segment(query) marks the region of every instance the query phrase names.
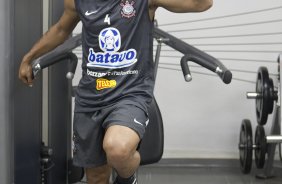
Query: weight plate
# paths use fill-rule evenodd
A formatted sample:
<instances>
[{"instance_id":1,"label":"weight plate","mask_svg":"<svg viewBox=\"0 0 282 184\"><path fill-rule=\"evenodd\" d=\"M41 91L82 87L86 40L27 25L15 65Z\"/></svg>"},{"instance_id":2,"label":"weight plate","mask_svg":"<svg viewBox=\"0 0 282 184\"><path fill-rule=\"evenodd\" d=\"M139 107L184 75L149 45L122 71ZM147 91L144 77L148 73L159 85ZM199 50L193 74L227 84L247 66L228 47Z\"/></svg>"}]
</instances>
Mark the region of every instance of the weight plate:
<instances>
[{"instance_id":1,"label":"weight plate","mask_svg":"<svg viewBox=\"0 0 282 184\"><path fill-rule=\"evenodd\" d=\"M258 125L256 128L255 137L255 146L256 144L255 153L255 160L256 166L259 170L260 169L264 167L266 153L267 149L267 145L266 140L265 131L263 126Z\"/></svg>"},{"instance_id":2,"label":"weight plate","mask_svg":"<svg viewBox=\"0 0 282 184\"><path fill-rule=\"evenodd\" d=\"M274 100L278 100L277 99L275 96L274 86L273 81L270 77L269 79L269 92L270 98L268 108L268 114L271 114L273 112Z\"/></svg>"},{"instance_id":3,"label":"weight plate","mask_svg":"<svg viewBox=\"0 0 282 184\"><path fill-rule=\"evenodd\" d=\"M257 121L259 125L264 125L266 124L269 110L268 111L269 106L269 102L268 102L270 98L269 91L269 87L268 89L269 83L269 76L268 71L266 67L260 67L258 71L256 85L256 92L259 94L261 94L261 98L257 98L256 101L256 113Z\"/></svg>"},{"instance_id":4,"label":"weight plate","mask_svg":"<svg viewBox=\"0 0 282 184\"><path fill-rule=\"evenodd\" d=\"M239 149L240 163L241 171L245 174L250 173L252 165L252 151L253 147L252 132L252 128L250 120L244 119L242 122L240 130L239 145Z\"/></svg>"}]
</instances>

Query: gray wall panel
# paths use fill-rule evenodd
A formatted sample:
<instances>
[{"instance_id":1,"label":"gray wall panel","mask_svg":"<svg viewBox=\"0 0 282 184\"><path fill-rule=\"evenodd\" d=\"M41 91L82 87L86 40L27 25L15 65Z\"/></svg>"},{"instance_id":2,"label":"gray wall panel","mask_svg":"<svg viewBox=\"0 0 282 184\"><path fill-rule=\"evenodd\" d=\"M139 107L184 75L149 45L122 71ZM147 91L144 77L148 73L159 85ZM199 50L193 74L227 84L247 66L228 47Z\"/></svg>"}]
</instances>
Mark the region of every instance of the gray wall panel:
<instances>
[{"instance_id":1,"label":"gray wall panel","mask_svg":"<svg viewBox=\"0 0 282 184\"><path fill-rule=\"evenodd\" d=\"M10 155L11 147L9 146L11 134L10 130L9 113L9 74L7 68L9 68L10 60L10 54L9 50L10 40L10 30L9 32L10 25L10 21L9 17L10 11L10 1L0 1L0 61L1 65L0 70L0 124L0 183L11 183L11 170L10 163L11 159Z\"/></svg>"}]
</instances>

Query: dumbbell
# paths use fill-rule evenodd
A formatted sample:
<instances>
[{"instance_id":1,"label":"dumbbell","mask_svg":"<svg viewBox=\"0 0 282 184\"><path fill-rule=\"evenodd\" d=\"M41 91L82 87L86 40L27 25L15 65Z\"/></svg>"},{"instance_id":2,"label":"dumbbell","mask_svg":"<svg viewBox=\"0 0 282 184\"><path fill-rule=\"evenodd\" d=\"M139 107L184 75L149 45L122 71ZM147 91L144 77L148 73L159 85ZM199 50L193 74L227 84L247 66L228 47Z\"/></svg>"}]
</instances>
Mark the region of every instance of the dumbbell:
<instances>
[{"instance_id":1,"label":"dumbbell","mask_svg":"<svg viewBox=\"0 0 282 184\"><path fill-rule=\"evenodd\" d=\"M251 171L253 154L253 149L255 153L255 160L256 166L259 170L260 169L264 167L266 152L267 154L267 145L270 143L281 143L282 141L282 136L273 136L275 135L267 136L265 135L265 131L263 126L259 125L257 125L255 133L255 137L254 144L253 143L252 132L252 128L250 120L246 119L245 118L242 122L240 130L239 146L240 161L241 171L246 174L250 172Z\"/></svg>"}]
</instances>

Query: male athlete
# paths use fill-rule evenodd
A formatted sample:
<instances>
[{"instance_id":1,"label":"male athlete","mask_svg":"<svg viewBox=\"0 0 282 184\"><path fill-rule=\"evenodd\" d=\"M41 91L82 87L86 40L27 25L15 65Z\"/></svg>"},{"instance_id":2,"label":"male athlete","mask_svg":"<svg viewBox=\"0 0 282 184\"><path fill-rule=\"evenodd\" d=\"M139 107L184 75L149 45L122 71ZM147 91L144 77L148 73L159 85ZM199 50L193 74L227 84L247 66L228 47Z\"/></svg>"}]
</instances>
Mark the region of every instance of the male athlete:
<instances>
[{"instance_id":1,"label":"male athlete","mask_svg":"<svg viewBox=\"0 0 282 184\"><path fill-rule=\"evenodd\" d=\"M87 180L89 184L108 184L112 168L119 174L113 184L137 184L135 172L139 166L140 158L137 147L144 134L147 125L149 121L147 111L153 95L154 78L153 69L153 24L155 12L158 7L162 7L170 11L179 13L204 11L211 7L213 0L64 0L65 9L62 16L58 22L50 28L23 58L19 71L19 78L26 84L31 86L33 82L31 62L40 56L50 51L65 41L69 36L79 21L83 24L82 36L83 62L82 66L83 72L77 90L75 103L74 124L74 163L79 166L84 167L86 171Z\"/></svg>"}]
</instances>

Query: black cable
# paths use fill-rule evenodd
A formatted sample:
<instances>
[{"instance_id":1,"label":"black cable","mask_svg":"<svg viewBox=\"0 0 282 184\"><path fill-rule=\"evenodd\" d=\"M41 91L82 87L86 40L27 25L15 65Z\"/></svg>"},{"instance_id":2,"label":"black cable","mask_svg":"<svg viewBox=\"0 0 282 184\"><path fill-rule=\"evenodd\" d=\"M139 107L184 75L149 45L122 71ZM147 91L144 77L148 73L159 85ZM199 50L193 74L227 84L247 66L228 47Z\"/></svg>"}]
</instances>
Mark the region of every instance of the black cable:
<instances>
[{"instance_id":1,"label":"black cable","mask_svg":"<svg viewBox=\"0 0 282 184\"><path fill-rule=\"evenodd\" d=\"M259 63L261 62L266 63L264 62L273 63L277 64L277 61L264 60L260 59L246 59L242 58L244 59L236 58L217 58L218 60L225 61L233 61L248 62L256 62L254 63L259 62ZM176 56L166 55L168 56L164 55L161 55L161 57L173 58L176 57L178 59L181 57L183 56Z\"/></svg>"},{"instance_id":2,"label":"black cable","mask_svg":"<svg viewBox=\"0 0 282 184\"><path fill-rule=\"evenodd\" d=\"M179 59L183 56L178 56L166 55L161 55L160 57L173 58Z\"/></svg>"},{"instance_id":3,"label":"black cable","mask_svg":"<svg viewBox=\"0 0 282 184\"><path fill-rule=\"evenodd\" d=\"M208 18L201 19L195 20L186 21L170 23L164 24L159 25L161 26L167 26L180 24L196 22L205 21L213 20L218 19L233 17L245 15L257 13L268 11L271 11L282 8L282 6L277 6L279 7L276 7L265 9L258 10L247 12L233 14L221 16Z\"/></svg>"},{"instance_id":4,"label":"black cable","mask_svg":"<svg viewBox=\"0 0 282 184\"><path fill-rule=\"evenodd\" d=\"M46 168L43 168L42 171L45 172L51 170L55 165L55 163L53 162L51 162L50 166Z\"/></svg>"},{"instance_id":5,"label":"black cable","mask_svg":"<svg viewBox=\"0 0 282 184\"><path fill-rule=\"evenodd\" d=\"M268 50L270 51L266 50L203 50L201 51L208 52L232 52L247 53L279 53L282 51L280 50Z\"/></svg>"},{"instance_id":6,"label":"black cable","mask_svg":"<svg viewBox=\"0 0 282 184\"><path fill-rule=\"evenodd\" d=\"M255 84L256 84L256 82L243 79L236 78L232 78L232 80L234 80L248 83Z\"/></svg>"},{"instance_id":7,"label":"black cable","mask_svg":"<svg viewBox=\"0 0 282 184\"><path fill-rule=\"evenodd\" d=\"M273 63L277 64L277 61L264 60L260 59L247 59L233 58L216 58L219 60L232 61L236 61L251 62L261 62L265 63L266 62Z\"/></svg>"},{"instance_id":8,"label":"black cable","mask_svg":"<svg viewBox=\"0 0 282 184\"><path fill-rule=\"evenodd\" d=\"M229 68L230 71L233 72L237 72L251 74L257 74L257 71L244 70L238 69L233 69ZM160 65L173 66L179 66L179 64L169 63L160 63ZM196 65L189 65L190 68L202 68L202 66ZM269 73L269 76L277 76L277 74Z\"/></svg>"},{"instance_id":9,"label":"black cable","mask_svg":"<svg viewBox=\"0 0 282 184\"><path fill-rule=\"evenodd\" d=\"M231 59L227 58L217 58L218 60L223 61L229 61L227 60L233 61L248 62L260 63L263 62L263 63L268 62L270 65L270 63L273 64L277 64L277 62L273 61L266 60L252 59L239 59L233 58L235 59L229 58ZM181 59L182 56L183 58L183 55L162 55L159 57L166 58L171 58L177 60L177 61Z\"/></svg>"},{"instance_id":10,"label":"black cable","mask_svg":"<svg viewBox=\"0 0 282 184\"><path fill-rule=\"evenodd\" d=\"M259 45L282 45L282 41L281 43L279 42L273 42L257 43L233 43L229 42L231 43L206 43L200 44L194 43L196 44L190 44L197 47L202 46L235 46L233 45L239 46L243 46L248 45L246 46ZM164 49L165 47L169 47L170 46L164 45L163 44ZM157 47L157 44L152 45L155 47Z\"/></svg>"},{"instance_id":11,"label":"black cable","mask_svg":"<svg viewBox=\"0 0 282 184\"><path fill-rule=\"evenodd\" d=\"M282 45L282 42L267 42L263 43L223 43L207 44L191 44L194 46L230 46L237 45L235 46L247 45L251 45L249 46L254 45Z\"/></svg>"},{"instance_id":12,"label":"black cable","mask_svg":"<svg viewBox=\"0 0 282 184\"><path fill-rule=\"evenodd\" d=\"M279 53L282 51L280 50L268 50L270 51L264 50L208 50L202 49L202 51L207 52L234 52L247 53L245 52L249 53L247 52L252 53ZM163 52L176 52L175 50L171 49L162 49Z\"/></svg>"},{"instance_id":13,"label":"black cable","mask_svg":"<svg viewBox=\"0 0 282 184\"><path fill-rule=\"evenodd\" d=\"M191 73L196 74L206 75L207 76L218 77L218 76L214 74L210 74L201 72L191 71ZM255 84L256 84L256 82L243 79L236 78L232 78L232 80L235 80L248 83ZM183 71L179 69L175 69L164 67L159 67L160 69L164 69L176 71L182 72Z\"/></svg>"},{"instance_id":14,"label":"black cable","mask_svg":"<svg viewBox=\"0 0 282 184\"><path fill-rule=\"evenodd\" d=\"M231 72L247 73L248 74L256 74L257 76L257 71L250 71L244 70L234 69L230 69ZM269 76L273 76L276 77L277 75L278 74L269 73Z\"/></svg>"},{"instance_id":15,"label":"black cable","mask_svg":"<svg viewBox=\"0 0 282 184\"><path fill-rule=\"evenodd\" d=\"M178 38L182 40L193 39L206 39L221 38L226 38L241 37L246 37L261 36L267 36L282 35L282 32L274 32L272 33L257 33L247 34L231 35L223 35L211 36L195 37L188 37L188 38L186 37Z\"/></svg>"},{"instance_id":16,"label":"black cable","mask_svg":"<svg viewBox=\"0 0 282 184\"><path fill-rule=\"evenodd\" d=\"M255 25L266 24L278 22L282 22L282 19L279 19L275 20L271 20L256 22L252 22L240 24L226 25L222 26L218 26L206 27L190 29L174 30L169 30L166 32L171 33L181 32L196 31L202 30L217 29L226 28L237 27L250 26Z\"/></svg>"}]
</instances>

